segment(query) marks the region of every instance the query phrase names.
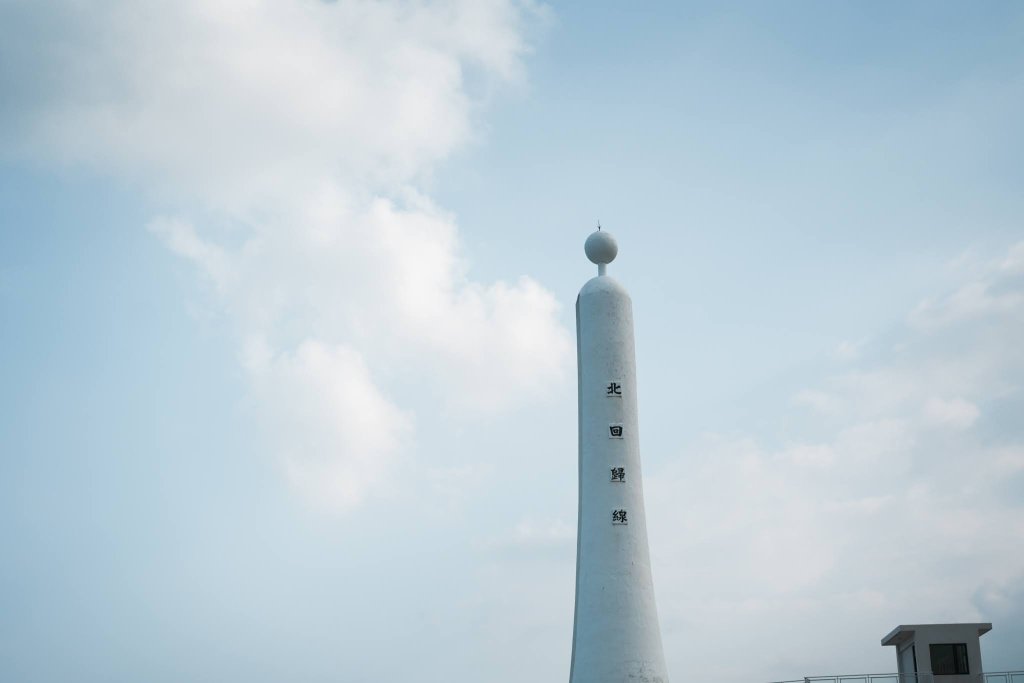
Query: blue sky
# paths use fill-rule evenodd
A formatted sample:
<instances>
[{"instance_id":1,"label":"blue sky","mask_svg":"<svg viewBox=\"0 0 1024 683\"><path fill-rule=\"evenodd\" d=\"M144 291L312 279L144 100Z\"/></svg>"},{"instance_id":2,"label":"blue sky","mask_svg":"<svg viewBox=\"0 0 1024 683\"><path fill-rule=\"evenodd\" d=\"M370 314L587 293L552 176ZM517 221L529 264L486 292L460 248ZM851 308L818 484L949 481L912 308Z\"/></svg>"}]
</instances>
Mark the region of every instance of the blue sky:
<instances>
[{"instance_id":1,"label":"blue sky","mask_svg":"<svg viewBox=\"0 0 1024 683\"><path fill-rule=\"evenodd\" d=\"M581 245L599 218L621 246L610 272L630 289L635 305L643 455L655 582L670 675L726 683L895 669L894 654L877 643L897 623L993 621L982 647L988 671L1024 668L1024 436L1020 424L1024 370L1024 166L1024 11L1014 3L657 4L456 2L411 4L191 1L176 3L4 3L0 8L0 507L0 678L23 681L364 681L562 680L568 675L575 547L576 444L572 301L592 271Z\"/></svg>"}]
</instances>

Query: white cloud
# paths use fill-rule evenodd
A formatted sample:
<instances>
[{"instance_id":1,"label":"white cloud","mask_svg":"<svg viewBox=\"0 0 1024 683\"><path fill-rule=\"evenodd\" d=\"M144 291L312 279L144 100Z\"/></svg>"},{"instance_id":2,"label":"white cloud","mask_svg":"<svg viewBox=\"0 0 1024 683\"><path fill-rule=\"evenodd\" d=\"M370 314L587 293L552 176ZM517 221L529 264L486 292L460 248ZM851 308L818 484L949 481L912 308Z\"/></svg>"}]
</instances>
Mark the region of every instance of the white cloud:
<instances>
[{"instance_id":1,"label":"white cloud","mask_svg":"<svg viewBox=\"0 0 1024 683\"><path fill-rule=\"evenodd\" d=\"M10 72L3 75L23 104L7 143L35 157L40 155L117 170L137 178L144 175L203 196L215 206L260 205L263 198L340 178L346 186L393 186L413 179L472 135L473 94L466 91L467 74L476 74L482 83L516 81L522 69L524 11L521 5L506 1L410 3L361 1L329 4L315 0L281 3L268 0L189 0L175 3L106 1L94 3L58 2L37 10L32 2L7 6L7 68L46 75L45 87ZM38 25L34 44L23 43L12 32L30 21Z\"/></svg>"},{"instance_id":2,"label":"white cloud","mask_svg":"<svg viewBox=\"0 0 1024 683\"><path fill-rule=\"evenodd\" d=\"M201 239L191 224L179 219L161 217L153 220L148 226L151 232L159 236L172 251L196 263L204 274L208 276L218 292L224 293L231 284L232 276L232 259L224 250Z\"/></svg>"},{"instance_id":3,"label":"white cloud","mask_svg":"<svg viewBox=\"0 0 1024 683\"><path fill-rule=\"evenodd\" d=\"M848 340L844 340L836 347L833 353L836 358L841 361L848 362L857 360L861 355L864 344L863 342L853 342Z\"/></svg>"},{"instance_id":4,"label":"white cloud","mask_svg":"<svg viewBox=\"0 0 1024 683\"><path fill-rule=\"evenodd\" d=\"M274 420L291 481L318 503L346 509L387 480L390 465L413 441L411 408L397 385L426 387L437 406L459 411L499 411L565 378L571 344L552 295L528 276L487 283L470 279L455 220L418 190L438 162L473 139L477 113L494 87L520 82L528 22L541 10L512 0L454 0L424 3L239 0L187 0L175 3L141 2L60 3L58 8L11 2L0 13L0 81L19 107L5 109L0 140L7 155L87 166L141 185L168 208L149 225L171 250L192 262L212 286L213 300L242 343L253 390ZM33 43L17 39L18 25L42 25Z\"/></svg>"},{"instance_id":5,"label":"white cloud","mask_svg":"<svg viewBox=\"0 0 1024 683\"><path fill-rule=\"evenodd\" d=\"M1019 274L1024 273L1024 242L1019 242L1012 246L1004 259L1000 262L1000 270L1010 274Z\"/></svg>"},{"instance_id":6,"label":"white cloud","mask_svg":"<svg viewBox=\"0 0 1024 683\"><path fill-rule=\"evenodd\" d=\"M838 398L832 394L820 390L802 389L793 398L793 404L807 406L820 413L827 414L836 414L842 407Z\"/></svg>"},{"instance_id":7,"label":"white cloud","mask_svg":"<svg viewBox=\"0 0 1024 683\"><path fill-rule=\"evenodd\" d=\"M362 501L367 492L388 475L412 430L412 418L397 407L379 390L361 356L349 347L328 345L316 340L305 340L292 352L274 354L258 340L251 340L245 348L245 366L253 380L255 391L266 411L266 417L278 427L279 451L284 455L286 472L292 485L323 509L343 510Z\"/></svg>"},{"instance_id":8,"label":"white cloud","mask_svg":"<svg viewBox=\"0 0 1024 683\"><path fill-rule=\"evenodd\" d=\"M926 421L939 425L946 425L955 429L966 429L972 426L980 414L978 407L971 402L958 398L948 400L932 397L926 401L923 411L923 415Z\"/></svg>"},{"instance_id":9,"label":"white cloud","mask_svg":"<svg viewBox=\"0 0 1024 683\"><path fill-rule=\"evenodd\" d=\"M910 314L909 319L912 326L925 330L948 326L978 318L1002 314L1016 314L1024 305L1024 294L1016 287L1007 287L1007 282L1024 270L1024 243L1017 243L1011 247L1003 258L986 264L981 277L963 284L945 297L924 299Z\"/></svg>"},{"instance_id":10,"label":"white cloud","mask_svg":"<svg viewBox=\"0 0 1024 683\"><path fill-rule=\"evenodd\" d=\"M953 296L935 297L943 325L910 325L895 332L897 350L879 354L796 394L792 404L806 411L803 419L793 414L779 444L766 438L707 435L664 470L647 472L652 548L658 566L672 573L657 575L659 599L671 669L685 668L694 677L732 678L719 664L729 659L736 636L750 642L766 632L787 634L745 650L745 665L735 678L758 670L762 680L783 680L811 674L861 671L871 656L874 666L891 668L890 654L877 647L877 638L898 622L990 620L1006 611L1006 585L1019 587L1024 560L1018 551L1024 541L1024 478L1024 435L1016 421L1024 379L1024 309L998 306L977 307L970 316L946 315L946 306L963 287L955 286ZM1019 247L1013 247L1008 258L991 260L983 273L971 273L1007 301L1024 294L1024 283L1010 277L1004 265ZM1008 415L1011 422L995 432L985 421ZM779 657L780 647L795 643L802 654ZM699 624L701 649L694 652L690 643Z\"/></svg>"}]
</instances>

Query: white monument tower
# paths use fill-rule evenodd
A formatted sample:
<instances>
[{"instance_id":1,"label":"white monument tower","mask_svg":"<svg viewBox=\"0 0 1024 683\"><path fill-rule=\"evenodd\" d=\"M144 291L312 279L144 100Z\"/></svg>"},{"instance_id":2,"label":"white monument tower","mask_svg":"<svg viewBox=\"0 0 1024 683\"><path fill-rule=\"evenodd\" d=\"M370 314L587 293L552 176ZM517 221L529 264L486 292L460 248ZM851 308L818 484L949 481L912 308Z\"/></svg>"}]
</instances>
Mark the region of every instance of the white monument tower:
<instances>
[{"instance_id":1,"label":"white monument tower","mask_svg":"<svg viewBox=\"0 0 1024 683\"><path fill-rule=\"evenodd\" d=\"M598 228L585 242L586 257L598 265L598 274L582 287L576 303L577 323L579 434L579 495L575 613L570 683L668 683L651 575L640 466L634 342L631 300L624 287L606 274L606 266L618 255L615 238Z\"/></svg>"}]
</instances>

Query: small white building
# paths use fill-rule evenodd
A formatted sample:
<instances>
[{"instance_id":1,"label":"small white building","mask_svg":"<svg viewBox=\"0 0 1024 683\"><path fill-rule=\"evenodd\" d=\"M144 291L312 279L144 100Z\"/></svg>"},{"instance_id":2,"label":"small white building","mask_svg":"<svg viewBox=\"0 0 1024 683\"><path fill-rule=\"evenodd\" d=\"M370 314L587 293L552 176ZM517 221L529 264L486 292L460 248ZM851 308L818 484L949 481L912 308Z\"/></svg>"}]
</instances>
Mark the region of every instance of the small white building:
<instances>
[{"instance_id":1,"label":"small white building","mask_svg":"<svg viewBox=\"0 0 1024 683\"><path fill-rule=\"evenodd\" d=\"M982 680L983 669L979 637L992 629L992 623L962 623L950 624L899 625L881 640L882 646L892 646L896 648L899 679L902 683L976 683Z\"/></svg>"}]
</instances>

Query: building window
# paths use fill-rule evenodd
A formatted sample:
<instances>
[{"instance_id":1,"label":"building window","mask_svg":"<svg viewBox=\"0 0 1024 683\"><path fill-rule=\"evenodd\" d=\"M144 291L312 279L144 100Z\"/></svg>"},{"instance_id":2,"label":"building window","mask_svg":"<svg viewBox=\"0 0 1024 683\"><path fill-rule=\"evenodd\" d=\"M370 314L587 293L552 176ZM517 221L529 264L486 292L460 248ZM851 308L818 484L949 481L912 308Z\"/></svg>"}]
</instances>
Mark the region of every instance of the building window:
<instances>
[{"instance_id":1,"label":"building window","mask_svg":"<svg viewBox=\"0 0 1024 683\"><path fill-rule=\"evenodd\" d=\"M969 674L966 644L960 644L933 644L929 646L932 673L938 675L948 675Z\"/></svg>"}]
</instances>

